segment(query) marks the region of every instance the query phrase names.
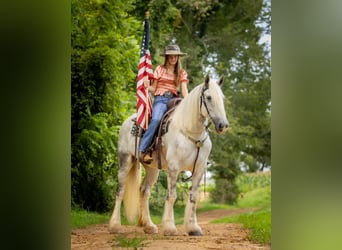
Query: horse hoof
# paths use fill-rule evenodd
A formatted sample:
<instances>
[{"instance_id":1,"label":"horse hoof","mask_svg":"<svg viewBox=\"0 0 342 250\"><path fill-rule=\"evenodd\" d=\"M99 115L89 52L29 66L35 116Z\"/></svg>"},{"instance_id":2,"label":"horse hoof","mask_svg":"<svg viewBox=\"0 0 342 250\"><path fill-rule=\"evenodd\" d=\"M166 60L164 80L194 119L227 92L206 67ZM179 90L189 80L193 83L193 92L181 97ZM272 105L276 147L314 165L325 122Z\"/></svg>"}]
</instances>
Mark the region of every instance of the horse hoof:
<instances>
[{"instance_id":1,"label":"horse hoof","mask_svg":"<svg viewBox=\"0 0 342 250\"><path fill-rule=\"evenodd\" d=\"M202 232L198 231L192 231L188 233L190 237L191 236L202 236L203 235Z\"/></svg>"},{"instance_id":2,"label":"horse hoof","mask_svg":"<svg viewBox=\"0 0 342 250\"><path fill-rule=\"evenodd\" d=\"M146 234L157 234L158 232L158 228L155 226L147 226L149 227L144 227L144 229L143 229Z\"/></svg>"}]
</instances>

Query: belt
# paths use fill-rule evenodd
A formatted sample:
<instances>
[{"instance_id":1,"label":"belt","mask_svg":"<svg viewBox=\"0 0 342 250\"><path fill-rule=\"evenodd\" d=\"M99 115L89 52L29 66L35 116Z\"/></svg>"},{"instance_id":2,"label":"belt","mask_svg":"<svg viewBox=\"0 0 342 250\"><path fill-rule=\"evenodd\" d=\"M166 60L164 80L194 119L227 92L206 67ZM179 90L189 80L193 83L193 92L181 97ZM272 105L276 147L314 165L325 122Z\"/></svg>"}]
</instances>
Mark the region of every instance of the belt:
<instances>
[{"instance_id":1,"label":"belt","mask_svg":"<svg viewBox=\"0 0 342 250\"><path fill-rule=\"evenodd\" d=\"M162 96L169 98L172 98L177 96L175 95L170 91L166 91Z\"/></svg>"}]
</instances>

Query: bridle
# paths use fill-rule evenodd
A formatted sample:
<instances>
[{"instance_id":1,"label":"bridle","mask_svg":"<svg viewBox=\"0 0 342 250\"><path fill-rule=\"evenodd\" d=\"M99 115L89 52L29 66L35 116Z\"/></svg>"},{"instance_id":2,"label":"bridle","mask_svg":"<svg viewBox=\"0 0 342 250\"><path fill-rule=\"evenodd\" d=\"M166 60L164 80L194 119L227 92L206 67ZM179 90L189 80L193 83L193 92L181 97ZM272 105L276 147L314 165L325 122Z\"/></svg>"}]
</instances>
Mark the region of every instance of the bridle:
<instances>
[{"instance_id":1,"label":"bridle","mask_svg":"<svg viewBox=\"0 0 342 250\"><path fill-rule=\"evenodd\" d=\"M205 100L204 92L209 89L205 86L204 85L201 92L200 101L200 110L201 116L203 116L201 110L202 112L202 106L204 103L204 106L211 121L213 120L213 119L209 111L207 104Z\"/></svg>"}]
</instances>

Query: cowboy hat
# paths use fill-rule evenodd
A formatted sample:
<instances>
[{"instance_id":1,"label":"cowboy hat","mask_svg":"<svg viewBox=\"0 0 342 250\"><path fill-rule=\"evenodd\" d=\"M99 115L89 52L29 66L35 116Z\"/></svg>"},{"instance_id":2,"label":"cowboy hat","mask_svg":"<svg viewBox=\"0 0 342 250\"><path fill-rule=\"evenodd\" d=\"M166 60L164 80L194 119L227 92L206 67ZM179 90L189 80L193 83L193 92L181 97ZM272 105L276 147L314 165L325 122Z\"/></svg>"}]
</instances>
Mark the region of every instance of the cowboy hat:
<instances>
[{"instance_id":1,"label":"cowboy hat","mask_svg":"<svg viewBox=\"0 0 342 250\"><path fill-rule=\"evenodd\" d=\"M160 53L161 56L171 55L175 55L184 56L188 54L186 53L182 53L180 50L179 46L175 44L171 44L173 45L167 45L164 50L164 53Z\"/></svg>"}]
</instances>

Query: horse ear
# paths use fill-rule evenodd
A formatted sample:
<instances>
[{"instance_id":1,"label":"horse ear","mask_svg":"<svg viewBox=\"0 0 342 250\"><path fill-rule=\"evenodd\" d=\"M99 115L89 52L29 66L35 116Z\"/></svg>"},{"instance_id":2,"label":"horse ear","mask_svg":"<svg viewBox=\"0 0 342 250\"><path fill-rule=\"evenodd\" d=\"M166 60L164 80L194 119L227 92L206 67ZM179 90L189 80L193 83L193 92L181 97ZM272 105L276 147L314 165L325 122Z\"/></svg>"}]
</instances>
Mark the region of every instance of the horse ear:
<instances>
[{"instance_id":1,"label":"horse ear","mask_svg":"<svg viewBox=\"0 0 342 250\"><path fill-rule=\"evenodd\" d=\"M208 73L205 78L205 88L208 88L209 86L209 84L210 78Z\"/></svg>"},{"instance_id":2,"label":"horse ear","mask_svg":"<svg viewBox=\"0 0 342 250\"><path fill-rule=\"evenodd\" d=\"M224 78L224 76L222 75L219 80L218 83L218 84L222 89Z\"/></svg>"}]
</instances>

